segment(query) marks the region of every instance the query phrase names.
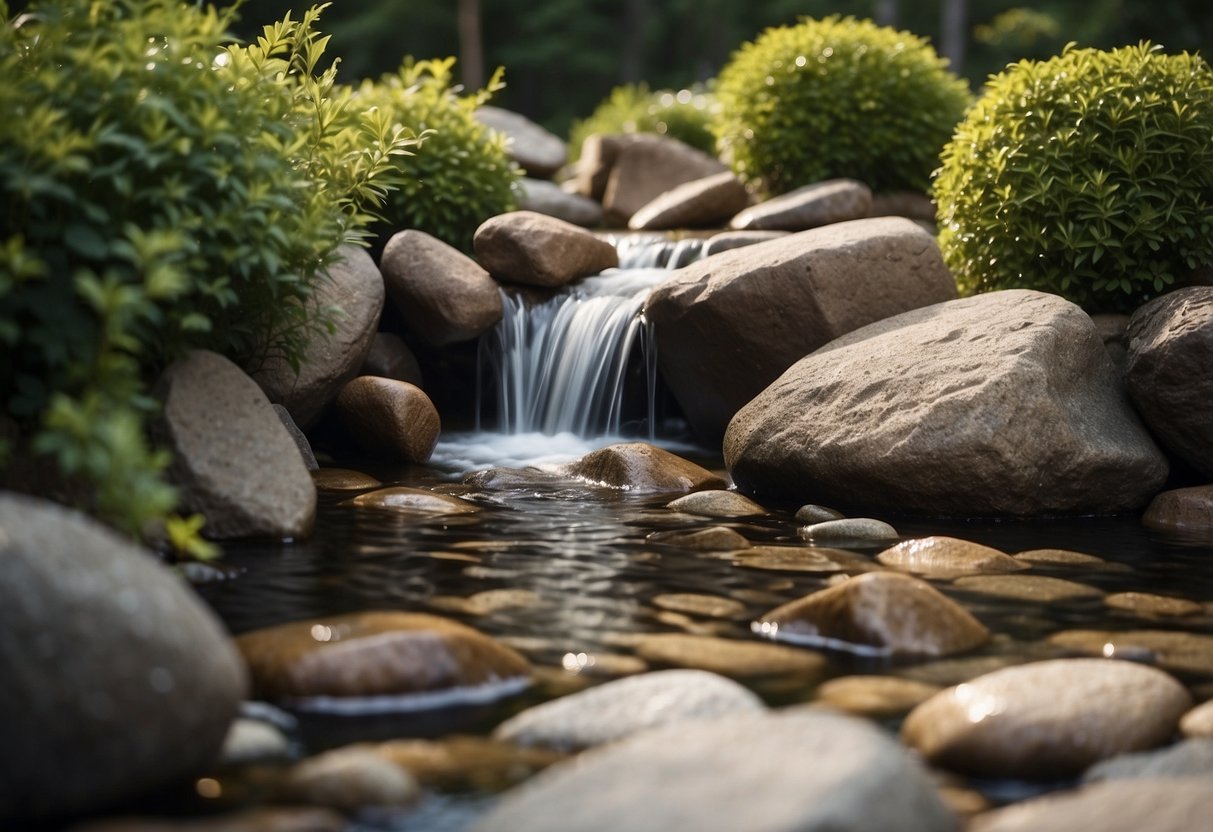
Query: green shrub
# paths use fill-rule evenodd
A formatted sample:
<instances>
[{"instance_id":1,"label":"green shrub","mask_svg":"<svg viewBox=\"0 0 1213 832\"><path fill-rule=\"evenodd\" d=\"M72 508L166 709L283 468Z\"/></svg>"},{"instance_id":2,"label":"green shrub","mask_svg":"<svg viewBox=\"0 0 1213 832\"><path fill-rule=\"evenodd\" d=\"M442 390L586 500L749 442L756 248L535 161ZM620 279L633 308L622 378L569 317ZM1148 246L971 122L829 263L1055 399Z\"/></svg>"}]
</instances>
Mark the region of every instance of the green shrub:
<instances>
[{"instance_id":1,"label":"green shrub","mask_svg":"<svg viewBox=\"0 0 1213 832\"><path fill-rule=\"evenodd\" d=\"M715 96L702 90L685 89L676 91L668 90L651 91L646 84L616 86L587 119L575 122L570 131L569 145L572 159L579 158L584 140L593 134L652 133L667 135L714 156L715 152L715 137L711 130L712 113L715 108Z\"/></svg>"},{"instance_id":2,"label":"green shrub","mask_svg":"<svg viewBox=\"0 0 1213 832\"><path fill-rule=\"evenodd\" d=\"M146 387L160 367L191 347L211 348L245 363L270 350L293 358L332 312L314 308L312 289L342 242L356 242L396 173L393 157L413 144L378 114L357 112L334 88L335 67L317 69L327 40L313 30L321 7L269 27L251 46L228 46L232 12L167 0L45 0L11 22L6 4L0 4L0 290L0 398L19 435L13 452L49 455L65 480L90 483L91 510L130 532L139 534L171 512L176 496L160 477L168 458L148 445L143 426L154 407ZM183 520L168 532L189 528Z\"/></svg>"},{"instance_id":3,"label":"green shrub","mask_svg":"<svg viewBox=\"0 0 1213 832\"><path fill-rule=\"evenodd\" d=\"M1195 54L1166 55L1147 44L1108 51L1069 48L1061 55L1044 62L1019 62L993 78L946 148L934 185L944 256L965 292L1027 287L1058 293L1093 311L1129 310L1166 288L1179 274L1213 263L1213 70Z\"/></svg>"},{"instance_id":4,"label":"green shrub","mask_svg":"<svg viewBox=\"0 0 1213 832\"><path fill-rule=\"evenodd\" d=\"M906 189L925 190L941 149L970 101L967 85L947 70L946 64L922 38L863 20L833 16L818 20L804 18L796 26L770 28L738 50L719 75L716 91L720 107L715 128L722 154L741 178L760 191L775 194L838 176L859 179L878 191Z\"/></svg>"},{"instance_id":5,"label":"green shrub","mask_svg":"<svg viewBox=\"0 0 1213 832\"><path fill-rule=\"evenodd\" d=\"M506 137L483 126L472 113L503 86L499 68L484 90L461 96L451 77L455 58L414 62L410 57L397 73L384 75L378 82L365 80L357 90L357 98L366 106L375 106L393 120L420 135L432 130L415 156L408 160L408 176L381 211L386 222L380 229L387 235L409 228L422 230L464 251L470 251L473 233L487 218L516 209L518 197L514 189L521 173L506 152Z\"/></svg>"}]
</instances>

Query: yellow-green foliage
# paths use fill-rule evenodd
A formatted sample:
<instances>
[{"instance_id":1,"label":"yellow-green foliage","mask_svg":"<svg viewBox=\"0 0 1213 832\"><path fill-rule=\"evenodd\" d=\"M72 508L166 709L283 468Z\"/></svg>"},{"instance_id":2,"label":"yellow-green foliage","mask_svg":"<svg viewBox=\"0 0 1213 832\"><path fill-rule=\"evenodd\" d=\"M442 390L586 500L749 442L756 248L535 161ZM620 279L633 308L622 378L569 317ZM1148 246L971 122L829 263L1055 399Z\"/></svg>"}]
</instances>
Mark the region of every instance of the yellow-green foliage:
<instances>
[{"instance_id":1,"label":"yellow-green foliage","mask_svg":"<svg viewBox=\"0 0 1213 832\"><path fill-rule=\"evenodd\" d=\"M408 159L408 175L382 209L388 234L408 228L419 229L468 252L475 229L488 218L517 208L517 195L513 189L521 173L506 152L505 137L477 122L473 115L476 108L488 102L492 94L503 87L500 68L484 90L461 96L451 77L455 58L414 62L408 58L397 73L385 75L377 82L365 80L357 90L357 98L365 106L376 106L393 121L421 135L431 130L414 157Z\"/></svg>"},{"instance_id":2,"label":"yellow-green foliage","mask_svg":"<svg viewBox=\"0 0 1213 832\"><path fill-rule=\"evenodd\" d=\"M18 451L48 455L64 477L91 485L93 511L136 535L171 512L176 494L160 479L167 457L148 446L143 424L154 408L146 386L159 368L186 349L205 346L244 362L263 349L294 358L327 316L311 302L313 288L340 244L357 240L396 174L395 158L413 143L378 114L359 111L333 86L335 69L318 68L327 40L313 29L321 7L266 28L254 44L233 47L227 34L233 12L170 0L44 0L13 21L0 1L0 298L0 401L19 429Z\"/></svg>"},{"instance_id":3,"label":"yellow-green foliage","mask_svg":"<svg viewBox=\"0 0 1213 832\"><path fill-rule=\"evenodd\" d=\"M966 84L951 73L927 42L912 34L850 17L833 16L822 19L802 19L798 25L772 28L738 50L719 75L716 88L720 112L715 127L721 153L741 178L762 192L776 194L825 179L844 177L859 179L878 191L905 189L925 190L939 153L971 99Z\"/></svg>"},{"instance_id":4,"label":"yellow-green foliage","mask_svg":"<svg viewBox=\"0 0 1213 832\"><path fill-rule=\"evenodd\" d=\"M1179 274L1213 263L1213 72L1201 57L1187 54L1167 55L1147 44L1108 51L1072 48L1045 62L1022 61L991 78L985 91L945 149L934 185L944 256L964 290L971 292L1008 288L1029 288L1059 293L1093 311L1129 310L1169 286Z\"/></svg>"},{"instance_id":5,"label":"yellow-green foliage","mask_svg":"<svg viewBox=\"0 0 1213 832\"><path fill-rule=\"evenodd\" d=\"M669 136L715 156L715 138L711 130L712 113L715 108L715 98L710 92L694 89L652 91L644 83L618 86L598 106L588 118L574 123L570 131L569 145L574 158L578 158L585 139L594 134L643 133L655 133Z\"/></svg>"}]
</instances>

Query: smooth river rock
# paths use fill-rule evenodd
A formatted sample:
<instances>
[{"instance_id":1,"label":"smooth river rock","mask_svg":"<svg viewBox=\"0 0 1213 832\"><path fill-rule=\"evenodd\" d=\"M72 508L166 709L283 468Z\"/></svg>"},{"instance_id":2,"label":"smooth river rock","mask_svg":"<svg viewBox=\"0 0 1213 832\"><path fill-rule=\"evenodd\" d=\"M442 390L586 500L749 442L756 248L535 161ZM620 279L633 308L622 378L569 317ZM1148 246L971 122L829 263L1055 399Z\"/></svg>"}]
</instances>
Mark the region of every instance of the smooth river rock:
<instances>
[{"instance_id":1,"label":"smooth river rock","mask_svg":"<svg viewBox=\"0 0 1213 832\"><path fill-rule=\"evenodd\" d=\"M720 490L705 490L692 493L668 503L668 508L685 513L716 518L726 518L759 516L767 513L765 508L741 494L732 491Z\"/></svg>"},{"instance_id":2,"label":"smooth river rock","mask_svg":"<svg viewBox=\"0 0 1213 832\"><path fill-rule=\"evenodd\" d=\"M1145 832L1189 832L1206 828L1213 813L1213 793L1206 778L1185 778L1176 780L1145 779L1126 782L1116 781L1096 784L1077 790L1022 802L978 817L969 827L969 832Z\"/></svg>"},{"instance_id":3,"label":"smooth river rock","mask_svg":"<svg viewBox=\"0 0 1213 832\"><path fill-rule=\"evenodd\" d=\"M941 692L912 711L902 726L902 739L932 764L976 776L1039 779L1072 777L1099 761L1124 753L1156 747L1169 740L1192 701L1181 683L1160 670L1128 662L1103 659L1057 659L1001 669Z\"/></svg>"},{"instance_id":4,"label":"smooth river rock","mask_svg":"<svg viewBox=\"0 0 1213 832\"><path fill-rule=\"evenodd\" d=\"M524 689L529 682L530 665L518 652L471 628L441 617L417 613L376 611L299 621L246 633L235 640L251 672L255 696L272 700L288 700L300 707L337 713L365 713L415 710L459 704L484 703Z\"/></svg>"},{"instance_id":5,"label":"smooth river rock","mask_svg":"<svg viewBox=\"0 0 1213 832\"><path fill-rule=\"evenodd\" d=\"M814 704L822 704L848 713L880 719L902 716L938 692L940 688L936 685L909 679L887 676L850 675L829 680L818 687L815 693Z\"/></svg>"},{"instance_id":6,"label":"smooth river rock","mask_svg":"<svg viewBox=\"0 0 1213 832\"><path fill-rule=\"evenodd\" d=\"M16 819L79 814L202 774L218 757L225 736L248 688L244 668L220 621L189 589L187 584L143 550L93 520L57 505L9 492L0 492L0 663L4 669L0 695L0 825L7 829L28 828Z\"/></svg>"},{"instance_id":7,"label":"smooth river rock","mask_svg":"<svg viewBox=\"0 0 1213 832\"><path fill-rule=\"evenodd\" d=\"M500 281L540 287L560 287L578 278L596 274L618 265L618 255L614 245L577 226L549 216L528 211L516 211L487 219L476 231L473 241L474 251L481 265Z\"/></svg>"},{"instance_id":8,"label":"smooth river rock","mask_svg":"<svg viewBox=\"0 0 1213 832\"><path fill-rule=\"evenodd\" d=\"M805 711L772 714L748 713L671 726L587 752L566 763L557 764L509 793L472 828L473 832L703 832L710 830L744 830L750 832L835 832L839 830L897 830L901 832L954 832L958 823L941 802L921 768L889 736L865 721L837 714Z\"/></svg>"},{"instance_id":9,"label":"smooth river rock","mask_svg":"<svg viewBox=\"0 0 1213 832\"><path fill-rule=\"evenodd\" d=\"M733 414L801 358L835 338L872 322L956 296L955 283L933 238L908 219L877 218L837 224L713 255L679 270L649 294L644 315L654 328L660 369L696 434L706 441L718 441Z\"/></svg>"},{"instance_id":10,"label":"smooth river rock","mask_svg":"<svg viewBox=\"0 0 1213 832\"><path fill-rule=\"evenodd\" d=\"M745 207L749 201L749 196L743 183L729 170L714 175L682 184L660 195L637 210L628 221L628 228L634 230L662 230L718 227Z\"/></svg>"},{"instance_id":11,"label":"smooth river rock","mask_svg":"<svg viewBox=\"0 0 1213 832\"><path fill-rule=\"evenodd\" d=\"M1014 572L1029 569L1030 565L997 550L974 542L945 536L933 536L904 541L880 553L876 559L879 563L917 574L935 577L946 577L965 574Z\"/></svg>"},{"instance_id":12,"label":"smooth river rock","mask_svg":"<svg viewBox=\"0 0 1213 832\"><path fill-rule=\"evenodd\" d=\"M1020 516L1107 513L1142 507L1163 485L1169 466L1130 407L1092 322L1080 308L1057 296L1025 290L1007 290L956 300L904 313L845 335L798 362L735 415L725 436L724 459L739 489L760 499L827 500L877 510L936 516Z\"/></svg>"},{"instance_id":13,"label":"smooth river rock","mask_svg":"<svg viewBox=\"0 0 1213 832\"><path fill-rule=\"evenodd\" d=\"M1082 778L1085 783L1113 780L1148 778L1200 777L1213 781L1213 738L1188 739L1159 749L1125 754L1105 760L1087 769Z\"/></svg>"},{"instance_id":14,"label":"smooth river rock","mask_svg":"<svg viewBox=\"0 0 1213 832\"><path fill-rule=\"evenodd\" d=\"M830 519L810 524L799 529L799 536L820 545L844 546L850 544L865 546L885 544L900 537L894 526L872 518L855 518Z\"/></svg>"},{"instance_id":15,"label":"smooth river rock","mask_svg":"<svg viewBox=\"0 0 1213 832\"><path fill-rule=\"evenodd\" d=\"M726 166L716 158L671 137L655 134L635 134L627 136L608 137L602 141L605 151L599 158L610 162L601 199L607 220L625 227L636 212L661 195L683 184L728 171ZM591 153L583 153L583 162L593 160L594 152L590 147Z\"/></svg>"},{"instance_id":16,"label":"smooth river rock","mask_svg":"<svg viewBox=\"0 0 1213 832\"><path fill-rule=\"evenodd\" d=\"M1205 485L1163 491L1154 497L1143 514L1142 521L1147 527L1161 531L1191 533L1206 535L1213 533L1213 485Z\"/></svg>"},{"instance_id":17,"label":"smooth river rock","mask_svg":"<svg viewBox=\"0 0 1213 832\"><path fill-rule=\"evenodd\" d=\"M477 121L508 137L507 150L510 156L529 176L541 179L548 179L555 175L566 163L568 155L567 145L562 139L523 115L509 110L489 105L482 105L473 112Z\"/></svg>"},{"instance_id":18,"label":"smooth river rock","mask_svg":"<svg viewBox=\"0 0 1213 832\"><path fill-rule=\"evenodd\" d=\"M159 430L173 455L167 478L181 490L181 511L202 513L207 519L202 534L214 539L259 537L298 538L310 534L316 511L316 488L298 449L261 388L231 361L216 353L198 349L166 368L157 387L164 404Z\"/></svg>"},{"instance_id":19,"label":"smooth river rock","mask_svg":"<svg viewBox=\"0 0 1213 832\"><path fill-rule=\"evenodd\" d=\"M1187 712L1180 721L1180 730L1185 737L1196 737L1213 739L1213 700L1208 700Z\"/></svg>"},{"instance_id":20,"label":"smooth river rock","mask_svg":"<svg viewBox=\"0 0 1213 832\"><path fill-rule=\"evenodd\" d=\"M684 458L648 443L637 442L616 444L590 453L562 468L566 475L636 493L665 492L685 492L724 488L727 484L723 478Z\"/></svg>"},{"instance_id":21,"label":"smooth river rock","mask_svg":"<svg viewBox=\"0 0 1213 832\"><path fill-rule=\"evenodd\" d=\"M300 761L285 772L279 784L276 796L279 801L323 806L351 814L372 807L401 807L416 803L421 797L421 787L408 771L380 755L370 746L350 746L324 752Z\"/></svg>"},{"instance_id":22,"label":"smooth river rock","mask_svg":"<svg viewBox=\"0 0 1213 832\"><path fill-rule=\"evenodd\" d=\"M346 245L337 252L340 259L327 269L327 276L314 283L314 296L310 302L319 308L334 307L333 331L319 330L310 337L302 353L298 373L282 356L272 356L250 374L273 402L283 405L297 424L305 430L313 426L344 383L356 375L370 348L385 302L384 280L370 255L361 247Z\"/></svg>"},{"instance_id":23,"label":"smooth river rock","mask_svg":"<svg viewBox=\"0 0 1213 832\"><path fill-rule=\"evenodd\" d=\"M1124 658L1130 660L1148 662L1177 673L1213 676L1213 634L1205 632L1188 632L1176 630L1146 630L1119 631L1095 630L1067 630L1055 633L1047 639L1052 645L1086 655Z\"/></svg>"},{"instance_id":24,"label":"smooth river rock","mask_svg":"<svg viewBox=\"0 0 1213 832\"><path fill-rule=\"evenodd\" d=\"M851 578L840 584L811 594L770 611L753 623L753 631L769 638L817 647L827 647L865 655L894 656L945 656L977 648L988 640L989 632L977 619L924 581L900 573L872 572Z\"/></svg>"},{"instance_id":25,"label":"smooth river rock","mask_svg":"<svg viewBox=\"0 0 1213 832\"><path fill-rule=\"evenodd\" d=\"M873 196L867 185L855 180L837 179L803 186L745 209L732 218L729 224L732 229L801 231L840 222L864 218L870 215Z\"/></svg>"},{"instance_id":26,"label":"smooth river rock","mask_svg":"<svg viewBox=\"0 0 1213 832\"><path fill-rule=\"evenodd\" d=\"M502 722L493 733L493 738L529 746L541 746L565 750L583 749L609 742L643 731L680 722L720 719L727 714L765 710L765 706L757 696L737 683L717 674L695 669L677 669L646 673L609 682L532 707Z\"/></svg>"},{"instance_id":27,"label":"smooth river rock","mask_svg":"<svg viewBox=\"0 0 1213 832\"><path fill-rule=\"evenodd\" d=\"M1208 371L1213 364L1213 286L1193 286L1172 291L1145 304L1134 313L1127 328L1128 350L1125 369L1126 387L1143 419L1164 445L1207 477L1213 478L1213 375Z\"/></svg>"},{"instance_id":28,"label":"smooth river rock","mask_svg":"<svg viewBox=\"0 0 1213 832\"><path fill-rule=\"evenodd\" d=\"M636 643L635 650L637 655L653 664L695 668L738 679L758 678L775 676L788 677L812 677L822 674L827 663L823 656L808 650L762 642L675 633L656 633L643 636Z\"/></svg>"},{"instance_id":29,"label":"smooth river rock","mask_svg":"<svg viewBox=\"0 0 1213 832\"><path fill-rule=\"evenodd\" d=\"M399 462L422 463L428 461L437 443L441 429L440 417L431 400L421 389L409 383L393 379L370 376L359 376L346 384L337 397L336 410L351 437L366 452Z\"/></svg>"}]
</instances>

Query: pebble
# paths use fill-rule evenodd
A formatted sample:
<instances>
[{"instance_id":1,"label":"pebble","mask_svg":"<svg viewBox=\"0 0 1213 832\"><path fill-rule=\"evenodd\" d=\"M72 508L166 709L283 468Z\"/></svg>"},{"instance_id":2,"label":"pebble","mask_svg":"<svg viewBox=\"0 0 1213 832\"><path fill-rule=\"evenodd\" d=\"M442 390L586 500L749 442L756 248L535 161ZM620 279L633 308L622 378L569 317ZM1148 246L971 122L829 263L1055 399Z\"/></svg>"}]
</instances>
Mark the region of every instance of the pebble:
<instances>
[{"instance_id":1,"label":"pebble","mask_svg":"<svg viewBox=\"0 0 1213 832\"><path fill-rule=\"evenodd\" d=\"M747 609L746 605L736 600L719 596L690 593L664 593L652 598L653 605L662 609L694 615L712 618L732 619L743 615Z\"/></svg>"},{"instance_id":2,"label":"pebble","mask_svg":"<svg viewBox=\"0 0 1213 832\"><path fill-rule=\"evenodd\" d=\"M1141 616L1176 617L1184 617L1202 613L1205 609L1201 604L1180 598L1141 592L1122 592L1105 596L1104 603L1111 608L1131 612Z\"/></svg>"},{"instance_id":3,"label":"pebble","mask_svg":"<svg viewBox=\"0 0 1213 832\"><path fill-rule=\"evenodd\" d=\"M1146 832L1191 832L1207 828L1213 813L1213 793L1206 780L1186 778L1178 780L1159 780L1109 781L1012 805L979 817L969 828L969 832Z\"/></svg>"},{"instance_id":4,"label":"pebble","mask_svg":"<svg viewBox=\"0 0 1213 832\"><path fill-rule=\"evenodd\" d=\"M480 592L465 598L450 596L434 596L427 601L433 608L474 616L487 616L506 609L531 608L540 605L540 596L532 590L502 588Z\"/></svg>"},{"instance_id":5,"label":"pebble","mask_svg":"<svg viewBox=\"0 0 1213 832\"><path fill-rule=\"evenodd\" d=\"M530 746L540 746L563 750L581 749L620 739L643 730L690 720L715 719L729 713L765 710L765 706L757 696L735 682L719 675L692 668L651 672L604 683L595 687L529 708L500 724L493 733L493 738Z\"/></svg>"},{"instance_id":6,"label":"pebble","mask_svg":"<svg viewBox=\"0 0 1213 832\"><path fill-rule=\"evenodd\" d=\"M1179 742L1161 749L1125 754L1106 760L1091 767L1085 772L1082 779L1085 783L1136 778L1165 778L1198 777L1213 781L1213 739L1195 738Z\"/></svg>"},{"instance_id":7,"label":"pebble","mask_svg":"<svg viewBox=\"0 0 1213 832\"><path fill-rule=\"evenodd\" d=\"M1118 566L1093 555L1062 549L1036 549L1019 552L1014 555L1016 559L1033 565L1080 566L1099 566L1103 567Z\"/></svg>"},{"instance_id":8,"label":"pebble","mask_svg":"<svg viewBox=\"0 0 1213 832\"><path fill-rule=\"evenodd\" d=\"M842 551L816 547L766 546L755 546L747 550L731 553L734 565L749 569L777 571L827 573L843 571L843 567L829 556Z\"/></svg>"},{"instance_id":9,"label":"pebble","mask_svg":"<svg viewBox=\"0 0 1213 832\"><path fill-rule=\"evenodd\" d=\"M1209 700L1191 710L1182 717L1180 723L1180 731L1186 737L1194 737L1213 738L1213 700Z\"/></svg>"},{"instance_id":10,"label":"pebble","mask_svg":"<svg viewBox=\"0 0 1213 832\"><path fill-rule=\"evenodd\" d=\"M433 514L467 514L479 512L479 508L471 502L452 496L421 489L397 486L375 490L344 501L339 505L365 508L398 511L412 511Z\"/></svg>"},{"instance_id":11,"label":"pebble","mask_svg":"<svg viewBox=\"0 0 1213 832\"><path fill-rule=\"evenodd\" d=\"M564 754L549 749L524 747L476 736L452 736L437 740L408 739L390 741L374 746L374 752L382 758L407 771L422 785L447 791L472 789L495 793L522 781L563 758Z\"/></svg>"},{"instance_id":12,"label":"pebble","mask_svg":"<svg viewBox=\"0 0 1213 832\"><path fill-rule=\"evenodd\" d=\"M647 540L652 543L659 543L699 551L729 551L749 548L751 543L738 532L725 526L713 526L708 528L691 531L675 530L655 532L648 535Z\"/></svg>"},{"instance_id":13,"label":"pebble","mask_svg":"<svg viewBox=\"0 0 1213 832\"><path fill-rule=\"evenodd\" d=\"M302 761L288 770L279 786L279 796L281 800L322 806L345 812L352 812L375 806L405 806L415 803L421 796L420 786L409 772L364 746L351 746L322 753Z\"/></svg>"},{"instance_id":14,"label":"pebble","mask_svg":"<svg viewBox=\"0 0 1213 832\"><path fill-rule=\"evenodd\" d=\"M796 512L794 518L799 523L810 525L835 520L845 519L845 515L841 512L827 507L814 504L807 504L800 507Z\"/></svg>"},{"instance_id":15,"label":"pebble","mask_svg":"<svg viewBox=\"0 0 1213 832\"><path fill-rule=\"evenodd\" d=\"M823 544L842 545L848 543L861 545L882 543L898 539L898 532L890 524L870 518L844 518L815 523L802 527L799 531L800 536L813 542Z\"/></svg>"},{"instance_id":16,"label":"pebble","mask_svg":"<svg viewBox=\"0 0 1213 832\"><path fill-rule=\"evenodd\" d=\"M942 691L914 709L902 724L902 741L920 752L930 764L971 775L998 778L1048 779L1075 776L1094 763L1127 752L1157 747L1172 737L1181 715L1190 707L1190 697L1181 684L1159 670L1127 662L1098 659L1059 659L1005 668Z\"/></svg>"},{"instance_id":17,"label":"pebble","mask_svg":"<svg viewBox=\"0 0 1213 832\"><path fill-rule=\"evenodd\" d=\"M1054 634L1047 640L1052 645L1083 654L1148 662L1174 672L1213 677L1213 635L1164 630L1107 631L1097 630L1069 630Z\"/></svg>"},{"instance_id":18,"label":"pebble","mask_svg":"<svg viewBox=\"0 0 1213 832\"><path fill-rule=\"evenodd\" d=\"M245 718L237 718L231 725L225 738L220 757L220 765L240 765L249 763L285 760L291 756L289 739L278 727L263 721Z\"/></svg>"},{"instance_id":19,"label":"pebble","mask_svg":"<svg viewBox=\"0 0 1213 832\"><path fill-rule=\"evenodd\" d=\"M1207 537L1213 530L1213 485L1204 485L1165 491L1155 496L1143 514L1142 523L1147 527L1166 532L1182 532Z\"/></svg>"},{"instance_id":20,"label":"pebble","mask_svg":"<svg viewBox=\"0 0 1213 832\"><path fill-rule=\"evenodd\" d=\"M947 577L966 574L1014 572L1029 569L1029 565L993 548L968 541L942 535L904 541L878 554L876 559L879 563L918 574L936 577Z\"/></svg>"},{"instance_id":21,"label":"pebble","mask_svg":"<svg viewBox=\"0 0 1213 832\"><path fill-rule=\"evenodd\" d=\"M738 679L748 679L773 676L815 676L822 673L826 665L824 657L812 651L761 642L669 633L647 635L640 640L634 649L640 657L653 663L700 669Z\"/></svg>"},{"instance_id":22,"label":"pebble","mask_svg":"<svg viewBox=\"0 0 1213 832\"><path fill-rule=\"evenodd\" d=\"M958 589L999 598L1040 603L1048 603L1103 596L1102 591L1088 585L1053 577L1032 575L981 575L959 578L952 584Z\"/></svg>"},{"instance_id":23,"label":"pebble","mask_svg":"<svg viewBox=\"0 0 1213 832\"><path fill-rule=\"evenodd\" d=\"M883 719L902 716L940 690L940 686L892 676L854 675L832 679L819 686L816 692L814 702L832 707L845 712L874 719Z\"/></svg>"},{"instance_id":24,"label":"pebble","mask_svg":"<svg viewBox=\"0 0 1213 832\"><path fill-rule=\"evenodd\" d=\"M746 517L763 515L768 512L759 504L736 492L720 490L707 490L688 494L667 504L668 508L685 513L717 518Z\"/></svg>"}]
</instances>

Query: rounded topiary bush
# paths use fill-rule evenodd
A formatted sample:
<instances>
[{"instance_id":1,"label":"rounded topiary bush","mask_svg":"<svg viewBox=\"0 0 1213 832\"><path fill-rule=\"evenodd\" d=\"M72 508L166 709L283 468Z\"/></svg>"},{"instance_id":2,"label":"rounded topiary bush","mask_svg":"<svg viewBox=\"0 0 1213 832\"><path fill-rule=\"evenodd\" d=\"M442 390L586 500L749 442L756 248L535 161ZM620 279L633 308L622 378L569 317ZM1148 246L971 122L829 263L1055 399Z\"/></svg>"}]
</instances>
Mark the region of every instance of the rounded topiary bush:
<instances>
[{"instance_id":1,"label":"rounded topiary bush","mask_svg":"<svg viewBox=\"0 0 1213 832\"><path fill-rule=\"evenodd\" d=\"M1018 62L990 79L986 90L945 148L934 184L943 253L964 292L1027 287L1060 294L1093 311L1129 311L1183 274L1213 263L1213 70L1195 54L1166 55L1145 44L1108 51L1072 48L1045 62Z\"/></svg>"},{"instance_id":2,"label":"rounded topiary bush","mask_svg":"<svg viewBox=\"0 0 1213 832\"><path fill-rule=\"evenodd\" d=\"M805 18L796 26L769 28L754 41L743 45L719 74L716 91L720 109L715 128L722 154L744 181L771 195L830 178L845 177L861 180L877 191L925 190L939 153L971 99L966 83L952 74L926 41L912 34L850 17L833 16L819 20Z\"/></svg>"},{"instance_id":3,"label":"rounded topiary bush","mask_svg":"<svg viewBox=\"0 0 1213 832\"><path fill-rule=\"evenodd\" d=\"M712 94L699 89L665 90L652 91L643 83L618 86L602 101L588 118L574 123L570 131L569 145L574 158L578 157L584 140L593 134L654 133L668 136L715 156L715 137L710 128L716 101Z\"/></svg>"},{"instance_id":4,"label":"rounded topiary bush","mask_svg":"<svg viewBox=\"0 0 1213 832\"><path fill-rule=\"evenodd\" d=\"M484 90L461 95L452 77L455 58L420 61L406 59L398 72L385 75L378 81L364 80L356 92L364 106L375 106L395 122L425 138L420 148L403 164L408 174L397 190L389 195L381 211L384 222L380 229L384 238L404 229L418 229L465 251L470 251L474 231L488 218L516 209L519 196L514 189L521 173L506 152L506 137L475 120L474 111L503 86L500 68Z\"/></svg>"}]
</instances>

